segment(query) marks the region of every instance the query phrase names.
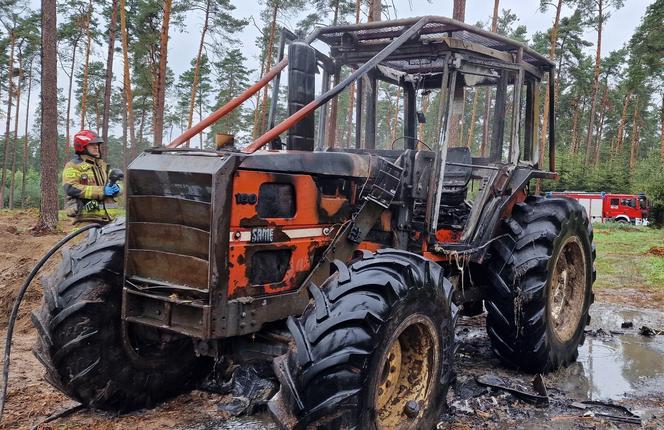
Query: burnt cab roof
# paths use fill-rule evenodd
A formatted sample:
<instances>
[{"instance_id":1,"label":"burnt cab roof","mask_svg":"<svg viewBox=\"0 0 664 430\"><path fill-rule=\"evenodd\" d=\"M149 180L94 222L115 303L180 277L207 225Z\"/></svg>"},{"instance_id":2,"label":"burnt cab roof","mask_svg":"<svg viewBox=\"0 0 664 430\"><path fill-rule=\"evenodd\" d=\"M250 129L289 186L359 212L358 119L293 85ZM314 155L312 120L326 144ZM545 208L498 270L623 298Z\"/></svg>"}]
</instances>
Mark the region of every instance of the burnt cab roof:
<instances>
[{"instance_id":1,"label":"burnt cab roof","mask_svg":"<svg viewBox=\"0 0 664 430\"><path fill-rule=\"evenodd\" d=\"M442 72L446 52L465 52L504 63L516 64L520 52L521 58L520 64L533 75L540 77L542 73L552 70L555 66L549 59L522 43L498 34L483 30L471 25L445 17L427 16L428 22L414 39L405 43L380 64L399 73L431 73ZM424 17L375 22L362 24L325 27L317 30L315 38L328 44L331 49L331 55L342 63L351 65L365 62L409 28Z\"/></svg>"}]
</instances>

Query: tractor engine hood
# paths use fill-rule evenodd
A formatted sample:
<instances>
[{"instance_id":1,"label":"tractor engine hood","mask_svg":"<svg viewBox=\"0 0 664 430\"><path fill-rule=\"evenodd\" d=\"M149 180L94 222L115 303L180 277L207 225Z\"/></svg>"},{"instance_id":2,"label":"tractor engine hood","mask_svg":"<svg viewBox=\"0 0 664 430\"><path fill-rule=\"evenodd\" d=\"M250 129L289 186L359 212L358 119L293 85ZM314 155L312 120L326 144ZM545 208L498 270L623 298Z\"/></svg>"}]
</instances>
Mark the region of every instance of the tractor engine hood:
<instances>
[{"instance_id":1,"label":"tractor engine hood","mask_svg":"<svg viewBox=\"0 0 664 430\"><path fill-rule=\"evenodd\" d=\"M123 314L124 321L166 329L200 339L212 339L244 334L258 328L261 322L257 316L253 325L241 323L242 316L251 312L246 309L247 304L228 296L230 224L233 200L233 182L238 170L364 179L378 174L380 164L369 155L326 152L291 151L281 152L262 152L250 155L233 152L152 149L137 158L128 168L126 200L127 204ZM292 307L298 307L300 302L293 302Z\"/></svg>"}]
</instances>

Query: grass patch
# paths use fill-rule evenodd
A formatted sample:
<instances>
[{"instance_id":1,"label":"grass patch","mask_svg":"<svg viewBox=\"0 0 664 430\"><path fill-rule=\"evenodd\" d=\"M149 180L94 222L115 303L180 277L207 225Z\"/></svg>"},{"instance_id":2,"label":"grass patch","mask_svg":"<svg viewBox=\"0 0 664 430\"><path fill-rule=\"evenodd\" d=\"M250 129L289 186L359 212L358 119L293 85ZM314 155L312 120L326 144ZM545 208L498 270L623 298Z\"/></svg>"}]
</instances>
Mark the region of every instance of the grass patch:
<instances>
[{"instance_id":1,"label":"grass patch","mask_svg":"<svg viewBox=\"0 0 664 430\"><path fill-rule=\"evenodd\" d=\"M646 254L654 246L664 246L664 230L645 227L607 225L599 224L593 227L595 232L594 239L597 251L596 267L597 271L597 280L594 288L611 288L620 287L637 288L644 285L664 289L664 257Z\"/></svg>"}]
</instances>

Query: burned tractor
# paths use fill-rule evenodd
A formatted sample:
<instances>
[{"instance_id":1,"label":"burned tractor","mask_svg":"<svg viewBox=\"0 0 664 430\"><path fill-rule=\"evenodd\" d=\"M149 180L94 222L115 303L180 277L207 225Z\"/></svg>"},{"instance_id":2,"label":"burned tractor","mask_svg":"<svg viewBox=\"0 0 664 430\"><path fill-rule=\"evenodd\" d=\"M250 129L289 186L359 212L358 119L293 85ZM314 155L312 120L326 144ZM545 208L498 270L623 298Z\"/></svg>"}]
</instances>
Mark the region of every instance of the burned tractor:
<instances>
[{"instance_id":1,"label":"burned tractor","mask_svg":"<svg viewBox=\"0 0 664 430\"><path fill-rule=\"evenodd\" d=\"M44 284L44 303L33 319L40 336L34 352L46 368L46 379L65 394L91 407L108 410L128 410L148 406L192 387L219 361L270 360L281 387L270 401L270 410L283 427L432 428L440 413L453 377L454 331L457 315L487 312L487 330L494 351L505 364L533 372L549 371L573 362L584 337L595 274L591 226L582 207L571 199L530 196L532 181L555 178L554 103L540 108L541 81L548 73L550 86L555 64L520 43L447 18L425 17L319 29L302 41L282 31L280 61L259 82L167 146L151 148L134 160L127 174L126 219L92 231L85 240L64 253L61 265ZM177 148L246 100L271 81L273 94L267 130L243 149L227 146L212 150ZM478 136L461 139L465 96L478 91L489 107L481 125L468 121ZM380 134L378 90L393 85L403 97L403 106ZM288 65L288 118L276 121L280 79ZM539 116L548 109L549 166L541 165ZM355 109L354 129L342 136L337 127L348 108ZM424 95L433 107L428 119L418 108ZM346 96L352 83L358 93L353 107Z\"/></svg>"}]
</instances>

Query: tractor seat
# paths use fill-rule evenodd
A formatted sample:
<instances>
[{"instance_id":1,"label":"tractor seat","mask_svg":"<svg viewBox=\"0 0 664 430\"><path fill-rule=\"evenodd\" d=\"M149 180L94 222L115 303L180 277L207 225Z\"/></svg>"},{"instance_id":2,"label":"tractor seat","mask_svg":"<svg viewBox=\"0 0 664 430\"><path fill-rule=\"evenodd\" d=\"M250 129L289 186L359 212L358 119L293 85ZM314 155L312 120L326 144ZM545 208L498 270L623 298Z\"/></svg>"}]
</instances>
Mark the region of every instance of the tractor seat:
<instances>
[{"instance_id":1,"label":"tractor seat","mask_svg":"<svg viewBox=\"0 0 664 430\"><path fill-rule=\"evenodd\" d=\"M470 167L458 166L446 164L443 180L443 187L466 187L470 181L472 172ZM456 163L470 165L472 164L472 159L470 149L466 147L456 147L448 149L446 163Z\"/></svg>"}]
</instances>

